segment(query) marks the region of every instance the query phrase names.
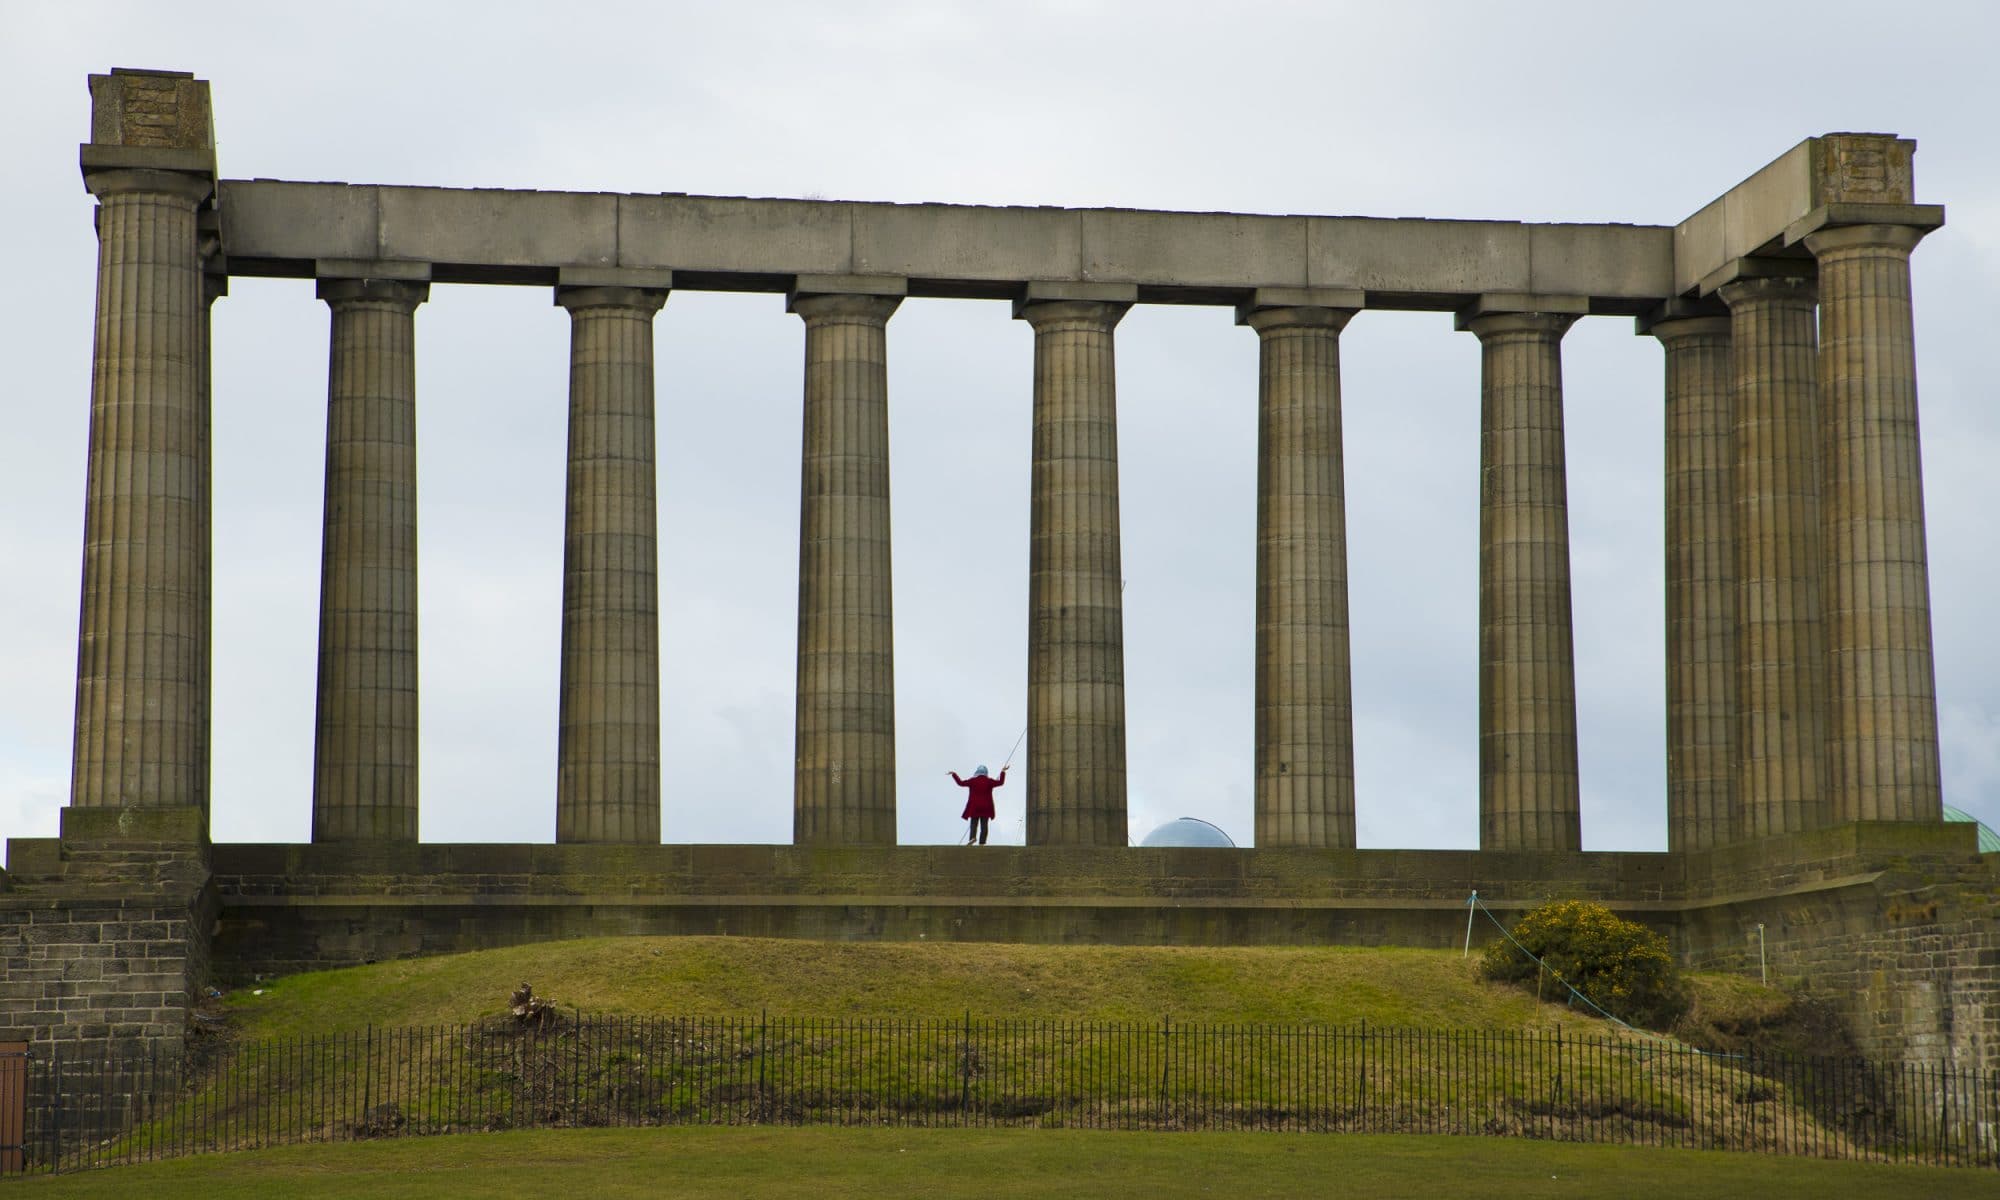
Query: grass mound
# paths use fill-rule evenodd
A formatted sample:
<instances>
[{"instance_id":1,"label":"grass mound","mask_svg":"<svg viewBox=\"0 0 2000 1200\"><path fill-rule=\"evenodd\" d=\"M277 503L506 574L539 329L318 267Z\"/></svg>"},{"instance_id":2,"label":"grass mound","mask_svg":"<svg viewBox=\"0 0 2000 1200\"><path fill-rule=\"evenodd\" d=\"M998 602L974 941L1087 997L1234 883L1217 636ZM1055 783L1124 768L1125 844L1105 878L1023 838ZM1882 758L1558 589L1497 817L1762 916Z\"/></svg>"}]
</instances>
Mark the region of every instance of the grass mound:
<instances>
[{"instance_id":1,"label":"grass mound","mask_svg":"<svg viewBox=\"0 0 2000 1200\"><path fill-rule=\"evenodd\" d=\"M605 1016L759 1014L792 1017L945 1018L970 1012L975 1018L1084 1021L1367 1025L1435 1029L1597 1029L1599 1022L1478 978L1476 961L1449 950L1286 947L1212 948L1013 945L974 943L834 943L730 937L630 937L545 943L319 972L253 984L229 994L223 1007L240 1037L253 1038L467 1022L505 1013L508 995L522 981L564 1008Z\"/></svg>"},{"instance_id":2,"label":"grass mound","mask_svg":"<svg viewBox=\"0 0 2000 1200\"><path fill-rule=\"evenodd\" d=\"M71 1118L77 1165L286 1144L535 1127L772 1124L1450 1133L1848 1156L1929 1154L1929 1140L1900 1146L1888 1107L1833 1066L1710 1056L1478 978L1478 961L1449 950L1330 948L1199 948L813 942L738 938L609 938L531 945L261 980L222 999L223 1032L205 1040L193 1076L155 1075L119 1093L139 1098L91 1132ZM1795 1010L1781 996L1738 980L1695 978L1699 1032L1712 1039L1768 1037ZM560 1007L528 1023L507 1015L511 995L523 979Z\"/></svg>"}]
</instances>

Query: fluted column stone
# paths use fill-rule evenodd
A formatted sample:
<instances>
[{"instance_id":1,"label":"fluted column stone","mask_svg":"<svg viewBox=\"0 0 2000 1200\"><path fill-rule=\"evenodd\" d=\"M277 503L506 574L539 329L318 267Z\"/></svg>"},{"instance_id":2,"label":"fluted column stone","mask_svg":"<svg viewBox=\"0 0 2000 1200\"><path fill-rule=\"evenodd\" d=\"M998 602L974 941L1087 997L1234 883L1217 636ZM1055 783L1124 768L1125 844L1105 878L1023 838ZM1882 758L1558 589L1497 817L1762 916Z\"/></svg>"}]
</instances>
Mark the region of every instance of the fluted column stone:
<instances>
[{"instance_id":1,"label":"fluted column stone","mask_svg":"<svg viewBox=\"0 0 2000 1200\"><path fill-rule=\"evenodd\" d=\"M1665 522L1667 844L1672 851L1708 849L1735 841L1736 615L1734 520L1734 418L1729 317L1720 314L1681 317L1654 322L1645 330L1660 340L1665 355Z\"/></svg>"},{"instance_id":2,"label":"fluted column stone","mask_svg":"<svg viewBox=\"0 0 2000 1200\"><path fill-rule=\"evenodd\" d=\"M1352 848L1355 844L1353 734L1339 360L1339 336L1355 309L1318 306L1277 306L1251 309L1241 318L1260 335L1259 367L1254 758L1254 843L1260 847Z\"/></svg>"},{"instance_id":3,"label":"fluted column stone","mask_svg":"<svg viewBox=\"0 0 2000 1200\"><path fill-rule=\"evenodd\" d=\"M661 831L659 636L653 320L667 298L665 290L616 286L560 286L555 299L571 316L568 443L558 729L556 839L560 843L659 843Z\"/></svg>"},{"instance_id":4,"label":"fluted column stone","mask_svg":"<svg viewBox=\"0 0 2000 1200\"><path fill-rule=\"evenodd\" d=\"M805 322L805 346L793 841L800 844L893 845L897 838L888 399L885 326L901 301L897 294L796 294L790 306Z\"/></svg>"},{"instance_id":5,"label":"fluted column stone","mask_svg":"<svg viewBox=\"0 0 2000 1200\"><path fill-rule=\"evenodd\" d=\"M1819 391L1825 452L1822 510L1829 712L1826 786L1834 820L1940 821L1943 801L1930 611L1909 257L1929 228L1896 224L1867 224L1820 230L1804 239L1818 261L1820 294Z\"/></svg>"},{"instance_id":6,"label":"fluted column stone","mask_svg":"<svg viewBox=\"0 0 2000 1200\"><path fill-rule=\"evenodd\" d=\"M1575 316L1566 312L1496 312L1470 316L1462 324L1480 339L1482 350L1480 623L1480 843L1482 849L1579 850L1579 785L1560 342Z\"/></svg>"},{"instance_id":7,"label":"fluted column stone","mask_svg":"<svg viewBox=\"0 0 2000 1200\"><path fill-rule=\"evenodd\" d=\"M213 189L207 176L178 170L87 170L86 185L98 198L99 245L71 792L70 804L80 808L206 807L208 569L205 318L196 211Z\"/></svg>"},{"instance_id":8,"label":"fluted column stone","mask_svg":"<svg viewBox=\"0 0 2000 1200\"><path fill-rule=\"evenodd\" d=\"M328 426L312 828L313 841L416 841L418 834L417 516L415 418L414 311L428 296L428 284L397 279L321 279L317 293L331 308Z\"/></svg>"},{"instance_id":9,"label":"fluted column stone","mask_svg":"<svg viewBox=\"0 0 2000 1200\"><path fill-rule=\"evenodd\" d=\"M1117 301L1052 299L1025 303L1016 310L1035 332L1030 535L1027 842L1031 845L1126 846L1126 756L1114 344L1113 331L1129 305Z\"/></svg>"},{"instance_id":10,"label":"fluted column stone","mask_svg":"<svg viewBox=\"0 0 2000 1200\"><path fill-rule=\"evenodd\" d=\"M197 571L198 593L195 607L199 617L195 658L197 673L196 761L203 807L208 808L212 781L213 535L213 475L212 312L214 301L228 294L228 277L208 263L215 250L205 234L199 349L200 358L197 377L201 392L198 409L200 425L198 440L200 462L197 474L200 566Z\"/></svg>"},{"instance_id":11,"label":"fluted column stone","mask_svg":"<svg viewBox=\"0 0 2000 1200\"><path fill-rule=\"evenodd\" d=\"M1816 287L1808 277L1780 274L1743 278L1719 288L1730 309L1735 441L1734 494L1738 623L1736 789L1738 835L1749 839L1796 832L1826 824L1829 814L1823 789L1826 722L1826 667L1822 602L1820 422L1816 390Z\"/></svg>"}]
</instances>

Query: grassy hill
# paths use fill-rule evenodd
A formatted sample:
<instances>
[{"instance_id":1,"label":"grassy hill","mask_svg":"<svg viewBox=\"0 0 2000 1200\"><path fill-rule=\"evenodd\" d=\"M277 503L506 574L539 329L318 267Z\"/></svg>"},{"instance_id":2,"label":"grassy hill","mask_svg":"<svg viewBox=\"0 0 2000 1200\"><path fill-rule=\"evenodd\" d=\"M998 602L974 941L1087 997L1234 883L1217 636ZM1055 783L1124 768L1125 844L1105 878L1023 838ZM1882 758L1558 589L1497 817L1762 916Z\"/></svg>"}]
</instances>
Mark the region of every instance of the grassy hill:
<instances>
[{"instance_id":1,"label":"grassy hill","mask_svg":"<svg viewBox=\"0 0 2000 1200\"><path fill-rule=\"evenodd\" d=\"M1476 977L1476 962L1451 951L1343 948L1209 948L811 942L767 939L634 937L547 943L260 980L219 1000L220 1026L196 1079L151 1092L137 1127L86 1152L96 1162L310 1141L557 1125L859 1124L1445 1132L1873 1157L1892 1134L1880 1098L1833 1067L1701 1055ZM1698 1041L1759 1041L1793 1009L1785 996L1739 979L1696 979ZM547 1023L527 1027L507 1016L510 994L524 979L562 1011ZM1925 1140L1891 1154L1934 1158Z\"/></svg>"},{"instance_id":2,"label":"grassy hill","mask_svg":"<svg viewBox=\"0 0 2000 1200\"><path fill-rule=\"evenodd\" d=\"M1476 961L1451 951L1392 948L1207 948L908 943L829 943L755 938L637 937L578 940L375 964L264 982L226 997L224 1010L240 1037L251 1038L348 1031L365 1027L463 1023L505 1013L509 993L523 980L558 1005L601 1015L756 1015L816 1017L947 1018L970 1012L976 1018L1198 1023L1356 1024L1443 1029L1600 1029L1602 1024L1476 977ZM1777 994L1731 982L1709 989L1735 1009L1781 1001Z\"/></svg>"}]
</instances>

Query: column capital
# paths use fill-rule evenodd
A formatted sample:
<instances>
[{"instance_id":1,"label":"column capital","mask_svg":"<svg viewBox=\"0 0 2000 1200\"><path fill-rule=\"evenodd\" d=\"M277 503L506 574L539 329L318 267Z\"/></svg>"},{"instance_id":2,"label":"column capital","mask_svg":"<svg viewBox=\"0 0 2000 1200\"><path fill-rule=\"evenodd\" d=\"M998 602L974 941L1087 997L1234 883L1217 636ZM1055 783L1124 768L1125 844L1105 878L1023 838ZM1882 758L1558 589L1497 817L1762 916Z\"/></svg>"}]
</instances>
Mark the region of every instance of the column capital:
<instances>
[{"instance_id":1,"label":"column capital","mask_svg":"<svg viewBox=\"0 0 2000 1200\"><path fill-rule=\"evenodd\" d=\"M1673 297L1634 318L1634 335L1657 337L1664 341L1711 332L1728 333L1728 308L1722 302L1711 297L1696 299ZM1704 322L1721 321L1720 327L1710 328Z\"/></svg>"},{"instance_id":2,"label":"column capital","mask_svg":"<svg viewBox=\"0 0 2000 1200\"><path fill-rule=\"evenodd\" d=\"M1728 337L1731 332L1731 319L1726 315L1677 318L1658 322L1639 332L1658 338L1664 345L1671 345L1693 338L1705 336Z\"/></svg>"},{"instance_id":3,"label":"column capital","mask_svg":"<svg viewBox=\"0 0 2000 1200\"><path fill-rule=\"evenodd\" d=\"M1809 256L1794 253L1789 255L1760 255L1744 256L1731 260L1702 278L1696 288L1697 296L1706 297L1718 293L1725 287L1740 280L1773 278L1811 281L1816 278L1817 263Z\"/></svg>"},{"instance_id":4,"label":"column capital","mask_svg":"<svg viewBox=\"0 0 2000 1200\"><path fill-rule=\"evenodd\" d=\"M908 280L900 276L841 274L803 274L794 277L793 287L787 291L787 311L796 311L798 301L821 296L848 296L893 298L900 300L908 295Z\"/></svg>"},{"instance_id":5,"label":"column capital","mask_svg":"<svg viewBox=\"0 0 2000 1200\"><path fill-rule=\"evenodd\" d=\"M1816 305L1818 297L1817 279L1811 274L1768 275L1746 275L1718 287L1715 292L1733 310L1747 303L1768 302L1807 307Z\"/></svg>"},{"instance_id":6,"label":"column capital","mask_svg":"<svg viewBox=\"0 0 2000 1200\"><path fill-rule=\"evenodd\" d=\"M871 294L824 294L802 295L795 294L788 299L787 310L803 318L809 325L831 321L860 322L875 325L884 324L898 309L902 300L901 295Z\"/></svg>"},{"instance_id":7,"label":"column capital","mask_svg":"<svg viewBox=\"0 0 2000 1200\"><path fill-rule=\"evenodd\" d=\"M1456 322L1458 331L1471 332L1483 342L1491 337L1520 334L1538 335L1559 341L1580 314L1561 312L1511 312L1501 311L1468 315L1462 312Z\"/></svg>"},{"instance_id":8,"label":"column capital","mask_svg":"<svg viewBox=\"0 0 2000 1200\"><path fill-rule=\"evenodd\" d=\"M1114 325L1138 298L1136 285L1086 282L1029 282L1013 302L1013 316L1036 326L1051 321L1067 319L1086 320L1100 319L1107 313L1110 327Z\"/></svg>"},{"instance_id":9,"label":"column capital","mask_svg":"<svg viewBox=\"0 0 2000 1200\"><path fill-rule=\"evenodd\" d=\"M1491 334L1528 332L1549 333L1559 338L1578 317L1589 314L1589 299L1583 296L1521 293L1489 293L1476 296L1455 312L1455 329L1472 332L1483 339Z\"/></svg>"},{"instance_id":10,"label":"column capital","mask_svg":"<svg viewBox=\"0 0 2000 1200\"><path fill-rule=\"evenodd\" d=\"M1250 326L1261 335L1275 331L1306 328L1323 329L1339 334L1359 309L1352 307L1327 307L1312 305L1253 307L1245 305L1237 310L1237 324Z\"/></svg>"},{"instance_id":11,"label":"column capital","mask_svg":"<svg viewBox=\"0 0 2000 1200\"><path fill-rule=\"evenodd\" d=\"M1901 227L1914 231L1917 238L1945 225L1945 208L1940 205L1859 203L1828 203L1815 208L1786 227L1783 234L1784 243L1789 246L1804 242L1820 231L1854 227L1878 226Z\"/></svg>"},{"instance_id":12,"label":"column capital","mask_svg":"<svg viewBox=\"0 0 2000 1200\"><path fill-rule=\"evenodd\" d=\"M192 207L198 206L208 199L215 187L211 175L186 170L133 167L94 169L86 165L84 179L86 190L101 200L115 196L138 194L168 195L182 200Z\"/></svg>"},{"instance_id":13,"label":"column capital","mask_svg":"<svg viewBox=\"0 0 2000 1200\"><path fill-rule=\"evenodd\" d=\"M587 310L603 309L628 310L649 318L663 307L669 296L668 289L625 286L574 286L558 285L554 290L554 304L564 308L574 317Z\"/></svg>"},{"instance_id":14,"label":"column capital","mask_svg":"<svg viewBox=\"0 0 2000 1200\"><path fill-rule=\"evenodd\" d=\"M1864 224L1824 227L1804 236L1803 242L1816 258L1830 252L1861 248L1880 249L1906 255L1926 236L1938 226L1885 223Z\"/></svg>"},{"instance_id":15,"label":"column capital","mask_svg":"<svg viewBox=\"0 0 2000 1200\"><path fill-rule=\"evenodd\" d=\"M1249 318L1259 311L1285 308L1346 310L1349 316L1366 306L1366 293L1359 289L1322 287L1261 287L1253 290L1250 295L1239 302L1236 308L1236 323L1240 325L1254 324Z\"/></svg>"},{"instance_id":16,"label":"column capital","mask_svg":"<svg viewBox=\"0 0 2000 1200\"><path fill-rule=\"evenodd\" d=\"M411 313L428 298L429 282L375 278L320 278L316 285L316 297L335 307L366 302L386 303L398 306L406 313Z\"/></svg>"},{"instance_id":17,"label":"column capital","mask_svg":"<svg viewBox=\"0 0 2000 1200\"><path fill-rule=\"evenodd\" d=\"M1113 330L1131 306L1123 303L1081 300L1052 300L1028 303L1016 302L1014 317L1027 322L1038 331L1063 322L1074 322L1097 325L1105 332Z\"/></svg>"}]
</instances>

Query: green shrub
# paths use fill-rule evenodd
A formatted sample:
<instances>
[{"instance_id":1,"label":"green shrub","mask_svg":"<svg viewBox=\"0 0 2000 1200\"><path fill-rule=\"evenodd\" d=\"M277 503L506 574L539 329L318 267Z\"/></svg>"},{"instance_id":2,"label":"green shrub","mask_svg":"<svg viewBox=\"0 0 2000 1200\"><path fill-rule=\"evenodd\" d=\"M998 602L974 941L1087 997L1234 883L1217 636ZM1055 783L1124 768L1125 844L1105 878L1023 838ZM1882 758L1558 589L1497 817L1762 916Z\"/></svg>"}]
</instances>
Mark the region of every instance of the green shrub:
<instances>
[{"instance_id":1,"label":"green shrub","mask_svg":"<svg viewBox=\"0 0 2000 1200\"><path fill-rule=\"evenodd\" d=\"M1617 916L1601 904L1557 900L1528 912L1511 931L1516 943L1502 939L1485 948L1480 969L1484 978L1538 988L1547 999L1575 1001L1563 984L1569 984L1607 1012L1631 1024L1657 1029L1668 1029L1688 1010L1689 990L1663 936ZM1546 972L1521 951L1523 947L1545 963Z\"/></svg>"}]
</instances>

